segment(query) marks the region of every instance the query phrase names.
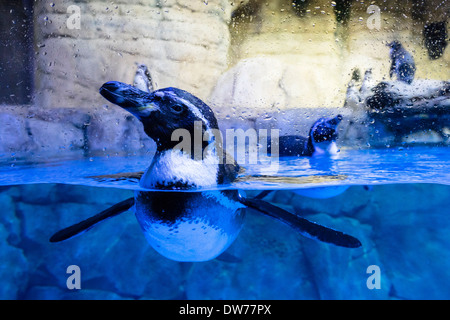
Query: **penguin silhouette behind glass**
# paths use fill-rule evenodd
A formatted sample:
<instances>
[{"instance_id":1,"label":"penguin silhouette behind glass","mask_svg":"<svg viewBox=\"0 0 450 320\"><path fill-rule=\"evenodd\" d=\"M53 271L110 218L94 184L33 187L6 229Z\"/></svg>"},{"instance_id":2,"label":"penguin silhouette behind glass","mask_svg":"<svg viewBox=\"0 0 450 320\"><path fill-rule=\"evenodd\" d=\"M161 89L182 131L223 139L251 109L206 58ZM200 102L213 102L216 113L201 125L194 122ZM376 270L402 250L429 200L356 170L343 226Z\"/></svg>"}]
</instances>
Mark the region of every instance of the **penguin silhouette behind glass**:
<instances>
[{"instance_id":1,"label":"penguin silhouette behind glass","mask_svg":"<svg viewBox=\"0 0 450 320\"><path fill-rule=\"evenodd\" d=\"M416 69L415 64L413 57L402 45L399 41L395 40L395 41L388 43L387 46L390 47L390 51L391 65L389 73L391 79L395 73L397 80L402 81L406 83L411 84L414 78L415 73Z\"/></svg>"},{"instance_id":2,"label":"penguin silhouette behind glass","mask_svg":"<svg viewBox=\"0 0 450 320\"><path fill-rule=\"evenodd\" d=\"M146 134L156 142L157 149L149 167L140 178L140 187L149 191L136 191L133 198L127 199L86 220L58 232L50 238L51 243L68 239L89 229L99 222L133 208L136 217L147 240L154 249L167 258L178 261L205 261L213 259L226 250L236 238L242 226L246 208L251 208L277 219L291 226L304 236L336 245L353 248L360 247L361 243L354 237L309 221L260 199L247 198L238 190L216 188L234 182L240 171L239 165L225 153L221 147L220 135L214 134L219 128L213 111L202 101L188 92L175 88L165 88L151 92L143 91L124 83L112 81L104 84L100 90L101 95L111 102L127 110L139 119L143 126ZM173 139L173 134L177 129L193 138L197 129L205 138L191 148L178 148L179 139ZM201 152L196 154L198 148Z\"/></svg>"}]
</instances>

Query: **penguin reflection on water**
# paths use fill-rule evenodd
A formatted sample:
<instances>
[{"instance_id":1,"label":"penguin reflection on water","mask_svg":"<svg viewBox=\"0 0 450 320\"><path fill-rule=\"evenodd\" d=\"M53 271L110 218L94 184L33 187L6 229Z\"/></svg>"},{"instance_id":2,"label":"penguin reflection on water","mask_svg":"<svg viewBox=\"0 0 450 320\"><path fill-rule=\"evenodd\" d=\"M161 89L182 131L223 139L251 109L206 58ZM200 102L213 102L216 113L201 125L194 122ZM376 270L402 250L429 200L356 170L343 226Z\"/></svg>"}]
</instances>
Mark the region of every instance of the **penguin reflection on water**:
<instances>
[{"instance_id":1,"label":"penguin reflection on water","mask_svg":"<svg viewBox=\"0 0 450 320\"><path fill-rule=\"evenodd\" d=\"M186 151L175 147L179 142L171 139L172 133L179 128L194 136L195 124L201 123L202 133L212 132L218 129L217 121L212 110L202 101L188 92L175 88L160 89L150 93L120 82L108 82L101 87L100 92L106 99L130 112L140 120L147 135L157 143L157 150L150 166L140 179L140 187L154 191L136 191L134 197L126 200L90 218L56 233L49 241L56 242L65 240L85 231L101 221L133 208L137 219L148 241L155 250L167 258L179 261L205 261L215 258L227 249L238 235L244 220L245 208L249 207L277 219L289 225L305 236L339 246L354 248L360 247L361 243L354 237L309 221L260 199L251 199L246 197L237 190L221 190L213 188L225 184L229 184L237 178L240 168L235 162L230 160L221 150L220 142L214 135L202 142L202 157L198 158ZM197 188L210 188L214 191L196 191ZM222 156L225 160L219 161Z\"/></svg>"}]
</instances>

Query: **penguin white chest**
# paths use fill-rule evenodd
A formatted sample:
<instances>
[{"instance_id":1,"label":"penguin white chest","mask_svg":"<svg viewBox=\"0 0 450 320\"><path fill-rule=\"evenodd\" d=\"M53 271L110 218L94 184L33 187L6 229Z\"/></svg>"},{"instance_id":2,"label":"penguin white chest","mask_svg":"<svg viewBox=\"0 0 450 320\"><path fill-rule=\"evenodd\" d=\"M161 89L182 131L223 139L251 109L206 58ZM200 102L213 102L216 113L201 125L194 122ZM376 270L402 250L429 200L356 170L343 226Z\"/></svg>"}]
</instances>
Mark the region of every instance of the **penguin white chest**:
<instances>
[{"instance_id":1,"label":"penguin white chest","mask_svg":"<svg viewBox=\"0 0 450 320\"><path fill-rule=\"evenodd\" d=\"M314 156L325 155L337 155L339 150L335 142L334 141L330 143L316 143L314 147L315 148L314 155Z\"/></svg>"},{"instance_id":2,"label":"penguin white chest","mask_svg":"<svg viewBox=\"0 0 450 320\"><path fill-rule=\"evenodd\" d=\"M183 185L200 188L213 187L217 185L217 176L219 167L218 158L211 154L206 156L201 160L192 159L189 155L179 150L172 149L167 151L156 154L151 165L144 174L140 181L140 186L149 189L160 186Z\"/></svg>"},{"instance_id":3,"label":"penguin white chest","mask_svg":"<svg viewBox=\"0 0 450 320\"><path fill-rule=\"evenodd\" d=\"M154 249L167 258L178 261L205 261L215 258L230 246L236 238L242 227L245 213L242 209L244 205L236 201L236 191L223 192L219 191L207 191L203 192L136 192L136 217L144 233L147 240Z\"/></svg>"}]
</instances>

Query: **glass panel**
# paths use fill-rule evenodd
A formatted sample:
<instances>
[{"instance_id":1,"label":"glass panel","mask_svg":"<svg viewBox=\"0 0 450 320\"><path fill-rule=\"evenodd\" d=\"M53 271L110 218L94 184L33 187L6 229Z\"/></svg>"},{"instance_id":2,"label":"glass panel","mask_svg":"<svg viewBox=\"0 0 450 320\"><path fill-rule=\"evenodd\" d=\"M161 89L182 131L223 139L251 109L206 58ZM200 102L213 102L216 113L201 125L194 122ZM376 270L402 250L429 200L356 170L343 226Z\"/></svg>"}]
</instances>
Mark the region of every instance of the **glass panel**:
<instances>
[{"instance_id":1,"label":"glass panel","mask_svg":"<svg viewBox=\"0 0 450 320\"><path fill-rule=\"evenodd\" d=\"M450 263L448 214L450 185L450 72L449 25L450 1L446 0L333 0L118 0L4 1L0 1L0 203L3 209L0 219L0 299L428 299L449 299ZM239 309L221 309L225 314L237 313ZM178 308L177 313L204 311Z\"/></svg>"}]
</instances>

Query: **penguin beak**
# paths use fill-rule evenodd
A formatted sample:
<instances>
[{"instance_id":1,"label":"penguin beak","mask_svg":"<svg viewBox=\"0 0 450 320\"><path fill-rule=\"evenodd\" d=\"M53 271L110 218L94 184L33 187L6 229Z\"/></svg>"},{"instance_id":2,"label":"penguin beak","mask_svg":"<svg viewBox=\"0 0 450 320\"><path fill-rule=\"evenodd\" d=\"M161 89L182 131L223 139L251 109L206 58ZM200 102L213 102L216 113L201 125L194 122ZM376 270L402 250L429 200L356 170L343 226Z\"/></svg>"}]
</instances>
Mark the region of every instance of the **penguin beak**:
<instances>
[{"instance_id":1,"label":"penguin beak","mask_svg":"<svg viewBox=\"0 0 450 320\"><path fill-rule=\"evenodd\" d=\"M335 128L342 120L343 119L342 114L341 116L340 114L335 117L327 121L327 123L331 126Z\"/></svg>"},{"instance_id":2,"label":"penguin beak","mask_svg":"<svg viewBox=\"0 0 450 320\"><path fill-rule=\"evenodd\" d=\"M150 113L159 109L157 105L154 102L152 95L133 86L121 82L111 81L102 85L99 91L102 96L109 101L123 108L134 115L138 118L147 117Z\"/></svg>"},{"instance_id":3,"label":"penguin beak","mask_svg":"<svg viewBox=\"0 0 450 320\"><path fill-rule=\"evenodd\" d=\"M385 45L389 47L389 48L393 48L395 44L394 40L393 42L390 42Z\"/></svg>"}]
</instances>

